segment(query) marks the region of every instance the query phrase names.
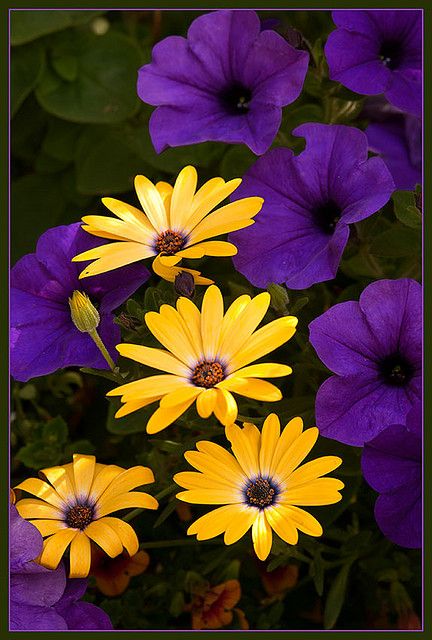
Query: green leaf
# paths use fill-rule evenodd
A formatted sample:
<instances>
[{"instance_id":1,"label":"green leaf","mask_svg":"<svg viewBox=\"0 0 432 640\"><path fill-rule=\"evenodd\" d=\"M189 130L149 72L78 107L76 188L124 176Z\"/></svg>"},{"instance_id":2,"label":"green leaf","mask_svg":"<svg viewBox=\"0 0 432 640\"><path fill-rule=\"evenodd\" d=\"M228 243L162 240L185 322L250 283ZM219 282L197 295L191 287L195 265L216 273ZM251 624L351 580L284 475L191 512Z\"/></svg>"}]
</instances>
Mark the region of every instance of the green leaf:
<instances>
[{"instance_id":1,"label":"green leaf","mask_svg":"<svg viewBox=\"0 0 432 640\"><path fill-rule=\"evenodd\" d=\"M422 223L422 215L416 205L415 193L411 191L396 191L392 197L395 215L402 224L416 230L421 229Z\"/></svg>"},{"instance_id":2,"label":"green leaf","mask_svg":"<svg viewBox=\"0 0 432 640\"><path fill-rule=\"evenodd\" d=\"M21 448L16 455L16 459L22 462L28 468L39 470L42 468L52 466L60 463L62 459L62 453L61 448L49 445L45 445L40 441L36 441Z\"/></svg>"},{"instance_id":3,"label":"green leaf","mask_svg":"<svg viewBox=\"0 0 432 640\"><path fill-rule=\"evenodd\" d=\"M141 409L129 415L122 418L115 418L114 415L117 410L122 406L119 400L110 400L110 405L108 413L107 422L106 426L108 431L117 435L129 435L135 433L145 432L147 423L151 415L156 409L155 404L150 405L150 408Z\"/></svg>"},{"instance_id":4,"label":"green leaf","mask_svg":"<svg viewBox=\"0 0 432 640\"><path fill-rule=\"evenodd\" d=\"M75 151L79 135L82 130L82 126L80 125L55 118L49 118L48 127L42 146L42 151L53 158L65 162L73 162L75 155Z\"/></svg>"},{"instance_id":5,"label":"green leaf","mask_svg":"<svg viewBox=\"0 0 432 640\"><path fill-rule=\"evenodd\" d=\"M419 254L421 247L421 236L418 230L411 229L398 224L377 236L372 242L370 246L370 252L376 256L397 258Z\"/></svg>"},{"instance_id":6,"label":"green leaf","mask_svg":"<svg viewBox=\"0 0 432 640\"><path fill-rule=\"evenodd\" d=\"M175 509L178 503L177 502L175 498L174 498L166 505L155 522L152 528L156 528L162 524L171 514Z\"/></svg>"},{"instance_id":7,"label":"green leaf","mask_svg":"<svg viewBox=\"0 0 432 640\"><path fill-rule=\"evenodd\" d=\"M324 609L324 629L332 629L336 623L341 611L345 598L349 574L352 565L352 561L343 566L334 580L329 590Z\"/></svg>"},{"instance_id":8,"label":"green leaf","mask_svg":"<svg viewBox=\"0 0 432 640\"><path fill-rule=\"evenodd\" d=\"M249 168L257 159L255 155L247 147L242 145L243 146L234 146L227 151L223 157L220 166L220 174L227 180L243 176Z\"/></svg>"},{"instance_id":9,"label":"green leaf","mask_svg":"<svg viewBox=\"0 0 432 640\"><path fill-rule=\"evenodd\" d=\"M36 86L43 72L45 59L44 50L40 43L36 42L31 44L19 47L12 50L11 55L11 82L10 101L11 117L15 114L26 98Z\"/></svg>"},{"instance_id":10,"label":"green leaf","mask_svg":"<svg viewBox=\"0 0 432 640\"><path fill-rule=\"evenodd\" d=\"M42 436L44 443L48 444L52 446L58 446L63 445L66 443L68 436L68 428L66 423L61 416L57 416L44 424L43 429Z\"/></svg>"},{"instance_id":11,"label":"green leaf","mask_svg":"<svg viewBox=\"0 0 432 640\"><path fill-rule=\"evenodd\" d=\"M83 439L70 443L64 447L64 460L68 461L72 458L73 454L89 455L94 454L96 449L94 445L88 440Z\"/></svg>"},{"instance_id":12,"label":"green leaf","mask_svg":"<svg viewBox=\"0 0 432 640\"><path fill-rule=\"evenodd\" d=\"M74 75L69 64L68 79L64 79L52 67L46 69L36 90L36 95L39 102L48 112L56 116L73 122L92 123L112 123L121 122L135 113L139 104L136 92L136 73L141 64L141 54L134 42L123 34L110 31L105 35L97 36L88 32L75 30L67 32L67 37L57 38L52 42L51 59L52 64L62 58L76 59L77 71L73 80L69 79ZM62 69L62 76L66 75L64 63ZM115 154L117 149L111 149L110 153Z\"/></svg>"},{"instance_id":13,"label":"green leaf","mask_svg":"<svg viewBox=\"0 0 432 640\"><path fill-rule=\"evenodd\" d=\"M76 152L76 180L77 188L80 193L92 195L105 195L125 192L133 189L133 183L135 175L143 173L151 179L152 173L149 167L143 161L134 148L133 132L129 127L115 126L92 126L85 128L78 141Z\"/></svg>"},{"instance_id":14,"label":"green leaf","mask_svg":"<svg viewBox=\"0 0 432 640\"><path fill-rule=\"evenodd\" d=\"M88 22L97 15L104 13L103 11L73 10L12 10L10 16L11 40L11 45L20 45L31 41L48 34L65 29L72 26Z\"/></svg>"},{"instance_id":15,"label":"green leaf","mask_svg":"<svg viewBox=\"0 0 432 640\"><path fill-rule=\"evenodd\" d=\"M76 56L67 54L65 55L61 55L58 57L52 57L51 63L54 69L59 76L63 79L69 82L73 82L77 78L78 70L78 60Z\"/></svg>"},{"instance_id":16,"label":"green leaf","mask_svg":"<svg viewBox=\"0 0 432 640\"><path fill-rule=\"evenodd\" d=\"M310 575L313 579L314 585L318 595L321 597L323 595L324 585L324 565L322 557L320 551L318 550L315 555L310 565L309 570Z\"/></svg>"}]
</instances>

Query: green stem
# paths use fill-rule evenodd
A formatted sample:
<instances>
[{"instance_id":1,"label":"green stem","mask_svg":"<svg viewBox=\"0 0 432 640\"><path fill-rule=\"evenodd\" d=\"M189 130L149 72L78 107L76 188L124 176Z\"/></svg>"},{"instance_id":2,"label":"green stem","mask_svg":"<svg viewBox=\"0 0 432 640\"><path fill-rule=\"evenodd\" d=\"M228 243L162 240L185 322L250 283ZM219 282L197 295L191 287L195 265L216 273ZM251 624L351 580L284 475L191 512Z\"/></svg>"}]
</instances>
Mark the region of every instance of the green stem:
<instances>
[{"instance_id":1,"label":"green stem","mask_svg":"<svg viewBox=\"0 0 432 640\"><path fill-rule=\"evenodd\" d=\"M93 340L107 362L111 369L114 373L116 367L114 362L108 352L96 329L89 333L89 335Z\"/></svg>"}]
</instances>

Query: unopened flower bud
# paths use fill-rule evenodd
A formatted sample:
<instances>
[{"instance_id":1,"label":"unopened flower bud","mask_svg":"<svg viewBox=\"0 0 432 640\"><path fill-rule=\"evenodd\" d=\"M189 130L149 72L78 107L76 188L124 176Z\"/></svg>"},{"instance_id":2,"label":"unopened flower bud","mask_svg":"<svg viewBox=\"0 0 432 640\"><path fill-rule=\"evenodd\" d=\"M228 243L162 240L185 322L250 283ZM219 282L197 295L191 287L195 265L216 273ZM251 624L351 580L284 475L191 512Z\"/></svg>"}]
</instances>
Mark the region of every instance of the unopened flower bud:
<instances>
[{"instance_id":1,"label":"unopened flower bud","mask_svg":"<svg viewBox=\"0 0 432 640\"><path fill-rule=\"evenodd\" d=\"M175 278L174 282L174 286L176 293L187 298L192 299L194 295L195 291L195 283L193 275L190 273L185 271L181 271Z\"/></svg>"},{"instance_id":2,"label":"unopened flower bud","mask_svg":"<svg viewBox=\"0 0 432 640\"><path fill-rule=\"evenodd\" d=\"M71 313L71 317L73 322L79 331L84 332L91 333L95 331L99 325L100 321L100 317L98 311L92 303L89 297L85 293L75 290L69 300L69 304Z\"/></svg>"}]
</instances>

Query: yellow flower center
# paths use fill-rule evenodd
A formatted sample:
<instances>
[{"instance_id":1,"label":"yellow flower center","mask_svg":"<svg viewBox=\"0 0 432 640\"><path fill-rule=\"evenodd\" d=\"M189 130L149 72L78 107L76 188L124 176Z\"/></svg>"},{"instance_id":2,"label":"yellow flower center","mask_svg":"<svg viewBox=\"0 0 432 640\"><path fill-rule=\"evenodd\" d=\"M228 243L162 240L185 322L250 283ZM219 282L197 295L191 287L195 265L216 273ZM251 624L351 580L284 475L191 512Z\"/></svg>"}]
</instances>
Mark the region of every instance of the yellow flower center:
<instances>
[{"instance_id":1,"label":"yellow flower center","mask_svg":"<svg viewBox=\"0 0 432 640\"><path fill-rule=\"evenodd\" d=\"M219 362L215 361L210 362L208 361L203 361L195 367L192 377L192 381L196 386L208 388L214 387L217 383L222 381L225 377L223 366Z\"/></svg>"},{"instance_id":2,"label":"yellow flower center","mask_svg":"<svg viewBox=\"0 0 432 640\"><path fill-rule=\"evenodd\" d=\"M185 239L180 233L170 230L168 230L161 233L158 237L155 244L155 248L158 253L163 253L167 255L174 255L183 248L185 243Z\"/></svg>"},{"instance_id":3,"label":"yellow flower center","mask_svg":"<svg viewBox=\"0 0 432 640\"><path fill-rule=\"evenodd\" d=\"M252 483L251 481L245 492L247 501L250 505L262 508L266 507L272 504L274 500L276 492L275 488L271 484L268 480L260 477Z\"/></svg>"},{"instance_id":4,"label":"yellow flower center","mask_svg":"<svg viewBox=\"0 0 432 640\"><path fill-rule=\"evenodd\" d=\"M83 530L92 522L94 513L94 508L90 506L82 505L76 505L73 507L71 507L66 516L65 521L68 527Z\"/></svg>"}]
</instances>

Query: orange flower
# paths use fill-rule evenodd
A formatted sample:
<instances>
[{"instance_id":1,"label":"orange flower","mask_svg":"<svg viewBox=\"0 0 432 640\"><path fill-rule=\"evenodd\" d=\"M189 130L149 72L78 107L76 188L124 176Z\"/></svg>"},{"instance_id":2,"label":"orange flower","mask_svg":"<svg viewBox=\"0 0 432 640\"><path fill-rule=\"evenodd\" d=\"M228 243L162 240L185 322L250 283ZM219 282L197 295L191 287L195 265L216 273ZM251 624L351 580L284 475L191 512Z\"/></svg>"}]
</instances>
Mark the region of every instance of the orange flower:
<instances>
[{"instance_id":1,"label":"orange flower","mask_svg":"<svg viewBox=\"0 0 432 640\"><path fill-rule=\"evenodd\" d=\"M195 595L190 607L192 612L192 629L217 629L231 624L233 619L233 608L238 615L242 628L248 628L247 622L242 611L234 608L240 599L241 595L240 583L236 580L230 580L213 587L209 587L204 591Z\"/></svg>"},{"instance_id":2,"label":"orange flower","mask_svg":"<svg viewBox=\"0 0 432 640\"><path fill-rule=\"evenodd\" d=\"M260 575L265 590L269 596L282 595L289 589L293 588L297 584L299 571L298 565L292 564L278 567L272 571L267 571L267 564L263 562L259 564Z\"/></svg>"},{"instance_id":3,"label":"orange flower","mask_svg":"<svg viewBox=\"0 0 432 640\"><path fill-rule=\"evenodd\" d=\"M107 596L117 596L123 593L127 589L131 577L139 575L147 569L150 559L148 554L144 551L140 551L131 557L127 553L123 553L115 558L111 558L96 547L92 547L92 562L90 572L96 579L96 584L101 593Z\"/></svg>"}]
</instances>

